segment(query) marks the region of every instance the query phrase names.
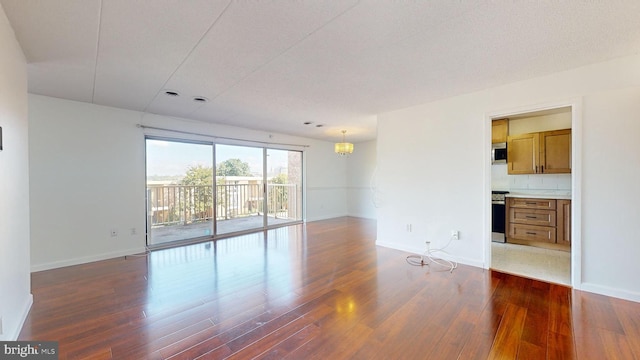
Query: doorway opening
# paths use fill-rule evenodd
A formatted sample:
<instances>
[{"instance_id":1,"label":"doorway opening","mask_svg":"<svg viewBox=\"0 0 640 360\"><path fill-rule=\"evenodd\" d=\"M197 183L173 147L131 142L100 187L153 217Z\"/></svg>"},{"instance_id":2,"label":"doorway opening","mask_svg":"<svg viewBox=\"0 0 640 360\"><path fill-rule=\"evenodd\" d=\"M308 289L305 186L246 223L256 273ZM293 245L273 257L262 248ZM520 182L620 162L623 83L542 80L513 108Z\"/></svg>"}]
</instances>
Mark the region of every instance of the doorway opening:
<instances>
[{"instance_id":1,"label":"doorway opening","mask_svg":"<svg viewBox=\"0 0 640 360\"><path fill-rule=\"evenodd\" d=\"M579 248L579 234L573 234L575 218L571 209L576 205L573 200L576 181L574 175L575 163L574 128L578 125L575 105L561 105L489 116L492 127L492 149L506 147L506 161L492 161L490 174L491 196L491 232L488 249L489 267L497 270L560 284L571 285L579 265L574 263L574 256ZM503 224L503 230L496 229L495 223ZM504 232L502 237L495 232ZM496 207L501 207L502 211L496 211ZM495 219L497 215L505 218Z\"/></svg>"}]
</instances>

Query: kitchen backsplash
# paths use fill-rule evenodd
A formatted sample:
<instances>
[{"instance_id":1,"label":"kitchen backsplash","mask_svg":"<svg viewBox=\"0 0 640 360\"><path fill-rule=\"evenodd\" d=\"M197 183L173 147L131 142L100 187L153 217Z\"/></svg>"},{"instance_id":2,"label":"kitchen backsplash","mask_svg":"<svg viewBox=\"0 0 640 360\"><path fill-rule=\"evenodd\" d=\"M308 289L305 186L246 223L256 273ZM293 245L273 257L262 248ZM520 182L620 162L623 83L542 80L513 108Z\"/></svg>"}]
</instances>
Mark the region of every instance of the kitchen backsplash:
<instances>
[{"instance_id":1,"label":"kitchen backsplash","mask_svg":"<svg viewBox=\"0 0 640 360\"><path fill-rule=\"evenodd\" d=\"M492 167L492 190L520 191L527 190L552 190L571 191L571 174L547 174L525 175L507 175L507 164L494 164Z\"/></svg>"}]
</instances>

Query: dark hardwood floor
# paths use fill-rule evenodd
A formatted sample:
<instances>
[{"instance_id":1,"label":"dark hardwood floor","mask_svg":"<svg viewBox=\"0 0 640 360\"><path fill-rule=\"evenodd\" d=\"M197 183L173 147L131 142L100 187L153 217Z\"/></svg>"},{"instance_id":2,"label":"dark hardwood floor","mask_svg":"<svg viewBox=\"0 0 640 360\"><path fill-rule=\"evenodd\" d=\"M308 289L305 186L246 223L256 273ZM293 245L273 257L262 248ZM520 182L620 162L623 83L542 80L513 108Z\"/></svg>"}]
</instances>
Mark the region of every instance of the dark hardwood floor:
<instances>
[{"instance_id":1,"label":"dark hardwood floor","mask_svg":"<svg viewBox=\"0 0 640 360\"><path fill-rule=\"evenodd\" d=\"M34 304L19 339L59 341L60 359L250 359L593 359L640 359L640 304L577 291L561 286L462 265L451 273L435 266L411 266L405 262L406 253L375 246L375 222L356 218L340 218L289 227L257 234L153 252L147 255L121 258L35 273L32 277Z\"/></svg>"}]
</instances>

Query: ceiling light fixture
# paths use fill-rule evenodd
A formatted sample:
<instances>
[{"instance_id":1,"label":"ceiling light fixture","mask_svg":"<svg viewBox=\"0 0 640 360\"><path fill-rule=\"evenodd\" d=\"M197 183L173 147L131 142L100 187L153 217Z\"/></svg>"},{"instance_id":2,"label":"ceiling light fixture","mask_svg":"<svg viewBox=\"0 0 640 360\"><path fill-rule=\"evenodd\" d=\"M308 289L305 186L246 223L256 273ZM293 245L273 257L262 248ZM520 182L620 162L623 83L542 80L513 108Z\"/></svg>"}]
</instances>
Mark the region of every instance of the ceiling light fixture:
<instances>
[{"instance_id":1,"label":"ceiling light fixture","mask_svg":"<svg viewBox=\"0 0 640 360\"><path fill-rule=\"evenodd\" d=\"M336 143L334 147L335 153L336 153L342 156L347 156L353 153L354 147L355 146L351 143L346 142L345 139L346 130L342 130L343 137L342 142L338 143Z\"/></svg>"},{"instance_id":2,"label":"ceiling light fixture","mask_svg":"<svg viewBox=\"0 0 640 360\"><path fill-rule=\"evenodd\" d=\"M193 97L193 101L203 103L207 102L208 100L207 98L200 96L195 96L197 97Z\"/></svg>"},{"instance_id":3,"label":"ceiling light fixture","mask_svg":"<svg viewBox=\"0 0 640 360\"><path fill-rule=\"evenodd\" d=\"M166 94L166 95L174 97L179 96L179 93L176 91L171 90L167 90L163 92Z\"/></svg>"}]
</instances>

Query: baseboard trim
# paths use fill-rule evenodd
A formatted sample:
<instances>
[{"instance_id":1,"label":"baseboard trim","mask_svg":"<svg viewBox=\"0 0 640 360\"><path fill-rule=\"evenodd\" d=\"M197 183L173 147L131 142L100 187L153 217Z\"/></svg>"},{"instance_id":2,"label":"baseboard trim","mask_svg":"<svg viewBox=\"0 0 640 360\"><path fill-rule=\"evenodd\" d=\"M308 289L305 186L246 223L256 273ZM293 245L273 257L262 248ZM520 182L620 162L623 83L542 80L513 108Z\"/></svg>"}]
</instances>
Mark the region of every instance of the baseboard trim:
<instances>
[{"instance_id":1,"label":"baseboard trim","mask_svg":"<svg viewBox=\"0 0 640 360\"><path fill-rule=\"evenodd\" d=\"M443 254L437 254L437 257L447 260L457 262L461 264L467 265L483 269L485 264L481 261L478 261L449 254ZM401 251L408 252L412 254L423 254L426 250L413 247L405 246L398 246L398 244L381 241L376 241L376 245Z\"/></svg>"},{"instance_id":2,"label":"baseboard trim","mask_svg":"<svg viewBox=\"0 0 640 360\"><path fill-rule=\"evenodd\" d=\"M325 220L349 216L348 214L344 213L342 214L327 214L319 216L309 217L307 218L305 222L309 222Z\"/></svg>"},{"instance_id":3,"label":"baseboard trim","mask_svg":"<svg viewBox=\"0 0 640 360\"><path fill-rule=\"evenodd\" d=\"M82 264L92 262L110 259L118 257L140 253L142 253L146 251L145 247L138 247L130 249L100 254L84 257L62 260L41 264L31 265L31 272L35 272L70 266Z\"/></svg>"},{"instance_id":4,"label":"baseboard trim","mask_svg":"<svg viewBox=\"0 0 640 360\"><path fill-rule=\"evenodd\" d=\"M375 216L370 216L366 214L356 213L351 213L348 215L346 216L359 218L373 220L377 220L377 217Z\"/></svg>"},{"instance_id":5,"label":"baseboard trim","mask_svg":"<svg viewBox=\"0 0 640 360\"><path fill-rule=\"evenodd\" d=\"M614 288L596 284L583 282L579 290L598 294L608 296L640 303L640 293L621 289Z\"/></svg>"},{"instance_id":6,"label":"baseboard trim","mask_svg":"<svg viewBox=\"0 0 640 360\"><path fill-rule=\"evenodd\" d=\"M16 327L12 329L5 329L6 334L8 335L7 340L10 341L14 341L18 340L21 331L25 323L31 308L33 304L33 295L29 294L20 314L19 320Z\"/></svg>"}]
</instances>

